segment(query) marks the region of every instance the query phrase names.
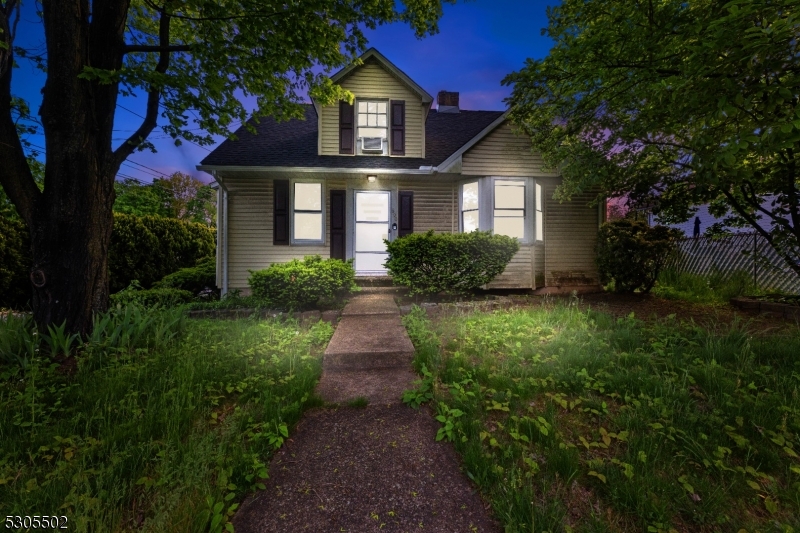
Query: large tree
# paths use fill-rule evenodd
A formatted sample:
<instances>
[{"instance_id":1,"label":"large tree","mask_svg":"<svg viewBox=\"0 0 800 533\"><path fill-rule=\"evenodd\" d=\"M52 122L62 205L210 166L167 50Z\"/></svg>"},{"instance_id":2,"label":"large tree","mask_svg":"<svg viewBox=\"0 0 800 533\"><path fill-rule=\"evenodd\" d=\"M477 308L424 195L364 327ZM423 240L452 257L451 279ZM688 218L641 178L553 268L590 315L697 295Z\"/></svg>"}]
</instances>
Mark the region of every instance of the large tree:
<instances>
[{"instance_id":1,"label":"large tree","mask_svg":"<svg viewBox=\"0 0 800 533\"><path fill-rule=\"evenodd\" d=\"M709 203L713 214L725 217L726 225L749 226L766 238L795 273L800 274L800 25L797 0L566 0L548 11L549 25L544 31L555 43L546 59L528 60L524 68L503 80L514 85L511 101L513 121L533 138L534 145L543 152L547 165L560 168L565 179L559 193L565 198L580 190L598 189L601 195L626 196L634 203L647 206L667 222L686 220L698 204Z\"/></svg>"},{"instance_id":2,"label":"large tree","mask_svg":"<svg viewBox=\"0 0 800 533\"><path fill-rule=\"evenodd\" d=\"M147 139L162 116L167 120L159 127L174 138L210 145L213 135L226 134L231 121L249 118L237 95L255 96L259 114L282 118L301 117L300 103L306 90L325 104L353 96L332 84L315 66L329 70L346 65L367 45L362 29L393 21L407 21L419 37L435 32L445 0L253 0L41 0L46 53L37 56L13 45L22 0L0 0L0 162L0 183L31 231L33 314L40 324L67 322L68 330L85 332L90 328L92 311L105 309L108 297L108 251L113 218L114 180L121 163L137 149L149 147ZM12 68L22 56L35 60L47 73L39 115L45 139L46 157L43 191L37 187L23 149L15 119L20 114L20 100L12 96ZM123 143L112 150L112 134L118 97L137 93L146 95L146 113L138 129Z\"/></svg>"}]
</instances>

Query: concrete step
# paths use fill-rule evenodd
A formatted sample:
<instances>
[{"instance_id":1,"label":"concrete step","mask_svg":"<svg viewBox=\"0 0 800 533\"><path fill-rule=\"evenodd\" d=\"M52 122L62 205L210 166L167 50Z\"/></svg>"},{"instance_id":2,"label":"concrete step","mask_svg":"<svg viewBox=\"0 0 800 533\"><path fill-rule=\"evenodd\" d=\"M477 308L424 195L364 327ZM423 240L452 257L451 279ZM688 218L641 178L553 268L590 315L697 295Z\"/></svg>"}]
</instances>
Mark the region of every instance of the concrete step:
<instances>
[{"instance_id":1,"label":"concrete step","mask_svg":"<svg viewBox=\"0 0 800 533\"><path fill-rule=\"evenodd\" d=\"M346 370L362 370L384 368L408 368L413 358L414 348L400 320L399 314L396 310L394 314L363 316L343 316L325 352L323 360L323 368L326 372Z\"/></svg>"},{"instance_id":2,"label":"concrete step","mask_svg":"<svg viewBox=\"0 0 800 533\"><path fill-rule=\"evenodd\" d=\"M399 309L396 304L392 295L385 293L376 293L369 292L365 293L360 293L352 298L342 311L342 316L364 316L387 315L395 315L399 314Z\"/></svg>"},{"instance_id":3,"label":"concrete step","mask_svg":"<svg viewBox=\"0 0 800 533\"><path fill-rule=\"evenodd\" d=\"M357 286L364 287L391 287L394 285L391 276L356 276L355 281Z\"/></svg>"}]
</instances>

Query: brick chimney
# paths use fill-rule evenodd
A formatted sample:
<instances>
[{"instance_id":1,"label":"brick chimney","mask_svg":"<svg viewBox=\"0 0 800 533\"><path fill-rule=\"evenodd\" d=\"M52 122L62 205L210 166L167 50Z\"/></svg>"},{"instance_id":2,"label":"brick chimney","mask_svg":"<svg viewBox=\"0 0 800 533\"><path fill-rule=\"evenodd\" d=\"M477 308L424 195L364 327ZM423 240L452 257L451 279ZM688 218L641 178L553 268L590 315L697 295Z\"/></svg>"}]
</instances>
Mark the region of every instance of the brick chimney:
<instances>
[{"instance_id":1,"label":"brick chimney","mask_svg":"<svg viewBox=\"0 0 800 533\"><path fill-rule=\"evenodd\" d=\"M450 92L442 90L437 95L438 112L443 113L459 113L459 92Z\"/></svg>"}]
</instances>

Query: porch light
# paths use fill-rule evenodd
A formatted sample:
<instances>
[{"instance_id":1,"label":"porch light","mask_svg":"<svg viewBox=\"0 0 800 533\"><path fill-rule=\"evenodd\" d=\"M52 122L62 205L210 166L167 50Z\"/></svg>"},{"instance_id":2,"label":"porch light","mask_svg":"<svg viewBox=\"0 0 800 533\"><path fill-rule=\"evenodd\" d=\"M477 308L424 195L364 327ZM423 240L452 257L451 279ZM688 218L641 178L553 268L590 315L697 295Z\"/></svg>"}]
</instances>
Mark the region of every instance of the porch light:
<instances>
[{"instance_id":1,"label":"porch light","mask_svg":"<svg viewBox=\"0 0 800 533\"><path fill-rule=\"evenodd\" d=\"M375 182L377 177L373 175L369 175L367 178L368 180L368 182L373 183Z\"/></svg>"}]
</instances>

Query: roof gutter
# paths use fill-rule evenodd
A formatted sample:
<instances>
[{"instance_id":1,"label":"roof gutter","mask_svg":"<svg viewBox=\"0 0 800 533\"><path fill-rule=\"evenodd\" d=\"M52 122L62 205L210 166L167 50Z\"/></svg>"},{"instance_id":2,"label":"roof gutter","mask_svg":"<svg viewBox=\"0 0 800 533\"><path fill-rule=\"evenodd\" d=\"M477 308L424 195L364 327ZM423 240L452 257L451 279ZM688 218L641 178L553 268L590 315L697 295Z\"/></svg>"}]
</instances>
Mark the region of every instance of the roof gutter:
<instances>
[{"instance_id":1,"label":"roof gutter","mask_svg":"<svg viewBox=\"0 0 800 533\"><path fill-rule=\"evenodd\" d=\"M233 165L229 166L223 165L198 165L195 169L212 173L220 171L259 172L285 172L308 173L343 174L431 174L435 172L436 167L424 166L414 169L392 169L370 168L342 168L320 167L298 167L276 166L251 166Z\"/></svg>"}]
</instances>

